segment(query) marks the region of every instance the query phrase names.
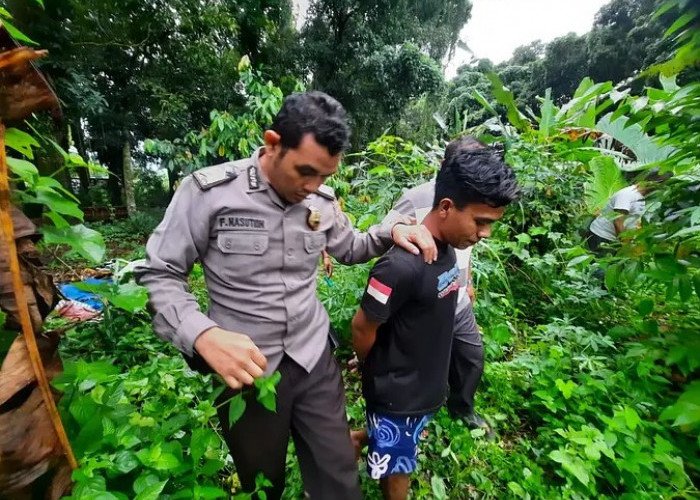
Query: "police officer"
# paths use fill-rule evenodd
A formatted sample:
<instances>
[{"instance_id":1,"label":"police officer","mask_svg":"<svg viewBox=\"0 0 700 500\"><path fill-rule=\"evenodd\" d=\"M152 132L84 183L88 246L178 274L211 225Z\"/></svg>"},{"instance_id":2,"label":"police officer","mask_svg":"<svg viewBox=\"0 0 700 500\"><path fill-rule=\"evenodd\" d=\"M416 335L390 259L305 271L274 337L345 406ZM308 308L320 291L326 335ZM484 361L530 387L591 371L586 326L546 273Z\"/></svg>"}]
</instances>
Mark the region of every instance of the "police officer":
<instances>
[{"instance_id":1,"label":"police officer","mask_svg":"<svg viewBox=\"0 0 700 500\"><path fill-rule=\"evenodd\" d=\"M325 249L340 262L348 264L366 261L385 252L394 242L416 253L421 249L428 263L438 254L429 232L422 226L388 222L361 233L355 231L324 181L336 171L350 135L344 110L336 100L318 91L288 96L270 129L264 133L264 147L256 151L251 158L202 169L182 181L161 223L148 241L146 264L135 272L139 283L148 287L155 332L194 360L203 361L230 385L229 394L253 383L255 378L279 370L282 377L277 389L277 412L270 412L249 396L245 413L229 430L226 404L218 409L222 428L244 490L254 491L256 474L261 473L273 484L266 497L279 499L284 488L286 451L290 433L294 440L305 488L312 500L361 498L357 469L346 416L344 392L339 368L328 344L329 318L315 294L319 254ZM188 275L196 259L201 260L209 294L209 313L202 313L187 286Z\"/></svg>"}]
</instances>

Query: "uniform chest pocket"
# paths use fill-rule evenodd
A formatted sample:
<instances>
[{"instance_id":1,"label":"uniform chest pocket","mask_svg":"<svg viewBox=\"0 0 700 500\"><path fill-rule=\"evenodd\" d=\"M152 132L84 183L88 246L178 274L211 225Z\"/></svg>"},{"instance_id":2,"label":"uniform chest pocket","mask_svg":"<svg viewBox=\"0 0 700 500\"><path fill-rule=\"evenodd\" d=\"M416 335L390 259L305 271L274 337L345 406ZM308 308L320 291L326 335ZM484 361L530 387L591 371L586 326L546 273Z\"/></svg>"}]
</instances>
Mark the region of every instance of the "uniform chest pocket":
<instances>
[{"instance_id":1,"label":"uniform chest pocket","mask_svg":"<svg viewBox=\"0 0 700 500\"><path fill-rule=\"evenodd\" d=\"M314 233L304 233L304 246L307 253L313 254L317 254L321 252L326 246L326 241L327 241L325 233L321 232Z\"/></svg>"},{"instance_id":2,"label":"uniform chest pocket","mask_svg":"<svg viewBox=\"0 0 700 500\"><path fill-rule=\"evenodd\" d=\"M218 247L222 253L229 254L237 254L260 255L264 253L268 248L269 238L267 233L255 232L232 231L220 233L217 238Z\"/></svg>"}]
</instances>

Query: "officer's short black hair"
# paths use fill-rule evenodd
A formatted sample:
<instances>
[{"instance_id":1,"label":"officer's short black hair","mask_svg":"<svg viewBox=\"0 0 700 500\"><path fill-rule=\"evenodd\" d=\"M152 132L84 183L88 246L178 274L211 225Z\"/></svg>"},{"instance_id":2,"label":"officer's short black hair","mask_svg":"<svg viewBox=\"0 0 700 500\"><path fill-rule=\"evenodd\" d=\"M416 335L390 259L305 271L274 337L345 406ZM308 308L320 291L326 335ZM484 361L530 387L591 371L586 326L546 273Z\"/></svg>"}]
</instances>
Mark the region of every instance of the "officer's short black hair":
<instances>
[{"instance_id":1,"label":"officer's short black hair","mask_svg":"<svg viewBox=\"0 0 700 500\"><path fill-rule=\"evenodd\" d=\"M304 135L312 133L317 143L327 148L330 155L334 156L346 150L349 144L350 131L345 110L339 102L327 94L317 91L302 93L294 93L285 98L282 107L274 119L271 129L280 134L282 147L294 149L298 147Z\"/></svg>"},{"instance_id":2,"label":"officer's short black hair","mask_svg":"<svg viewBox=\"0 0 700 500\"><path fill-rule=\"evenodd\" d=\"M519 190L513 169L501 160L501 158L488 147L475 149L457 149L450 157L446 157L436 179L435 198L432 208L437 208L440 201L445 198L451 199L460 210L470 203L483 203L492 207L501 207L509 204L516 200L519 194Z\"/></svg>"}]
</instances>

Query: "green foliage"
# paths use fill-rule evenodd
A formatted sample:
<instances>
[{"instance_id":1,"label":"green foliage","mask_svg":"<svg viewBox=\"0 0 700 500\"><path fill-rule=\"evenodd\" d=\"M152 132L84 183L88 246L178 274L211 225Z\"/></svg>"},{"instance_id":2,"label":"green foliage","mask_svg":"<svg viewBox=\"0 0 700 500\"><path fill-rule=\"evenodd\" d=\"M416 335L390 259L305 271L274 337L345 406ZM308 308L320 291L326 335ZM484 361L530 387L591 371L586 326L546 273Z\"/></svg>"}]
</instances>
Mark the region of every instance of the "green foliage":
<instances>
[{"instance_id":1,"label":"green foliage","mask_svg":"<svg viewBox=\"0 0 700 500\"><path fill-rule=\"evenodd\" d=\"M171 141L191 130L198 130L209 122L209 110L216 109L235 115L246 104L232 83L237 80L239 59L245 54L280 80L298 75L293 47L296 41L290 0L271 0L263 4L247 0L201 3L196 0L172 0L168 2L151 2L98 0L87 3L75 0L55 0L46 4L45 9L29 6L17 9L17 25L41 46L50 49L51 54L42 67L62 98L64 116L80 152L93 151L114 175L110 178L109 187L113 204L119 204L123 164L123 149L125 142L135 146L148 137Z\"/></svg>"},{"instance_id":2,"label":"green foliage","mask_svg":"<svg viewBox=\"0 0 700 500\"><path fill-rule=\"evenodd\" d=\"M223 159L238 159L250 156L254 149L262 145L263 132L271 123L281 106L283 97L282 90L270 81L264 81L262 74L252 68L247 57L243 57L239 63L240 79L237 86L246 100L245 108L235 116L226 112L212 111L210 115L211 123L209 127L200 131L190 131L184 138L171 141L150 139L145 141L144 148L147 154L161 159L170 175L171 185L178 176L188 174L199 168L219 162ZM296 83L296 90L302 90L301 83Z\"/></svg>"},{"instance_id":3,"label":"green foliage","mask_svg":"<svg viewBox=\"0 0 700 500\"><path fill-rule=\"evenodd\" d=\"M581 50L581 41L572 35L549 50L536 44L517 53L524 70L495 68L498 79L486 75L495 69L485 61L463 69L447 91L451 111L435 117L443 134L472 132L489 142L503 142L523 190L522 198L494 229L492 238L474 249L473 274L477 290L476 313L482 330L487 366L476 406L498 433L495 441L487 441L481 428L471 431L441 409L432 421L418 457L420 468L411 482L415 498L615 499L692 498L698 495L700 413L697 374L700 367L700 279L698 245L700 238L698 83L665 77L644 90L585 79L558 83L542 99L538 112L526 109L528 88L508 78L543 76L534 72L573 64L568 51ZM157 343L142 307L143 293L131 285L116 285L100 290L108 300L104 322L79 325L62 346L67 371L55 384L66 392L60 406L80 459L73 498L215 498L237 492L235 477L226 467L224 447L213 423L217 392L209 380L190 372L171 346ZM380 220L403 190L433 177L444 148L434 137L417 145L395 136L382 135L364 150L347 156L338 174L328 181L356 226L363 229ZM169 160L171 172L186 172L217 159L240 157L257 143L248 140L269 120L283 92L243 63L246 106L241 121L221 112L211 115L211 127L178 142L148 144ZM594 212L621 183L621 170L634 170L640 178L654 166L674 174L647 194L644 221L639 229L626 232L610 257L597 259L585 249L585 234ZM370 264L337 268L332 282L319 281L318 292L345 344L338 355L346 361L350 320L363 293ZM346 373L348 415L353 426L364 425L364 409L358 374ZM597 25L613 31L631 3L619 0L600 16ZM257 399L272 411L278 375L256 382ZM196 266L189 281L196 299L205 308L207 297L201 266ZM290 457L286 498L301 498L304 487ZM227 404L232 422L246 410L242 394ZM378 485L362 473L365 497L378 498ZM254 492L233 498L264 498L265 479L259 476ZM18 135L16 143L27 159L33 144ZM615 140L610 149L595 140L602 131ZM383 58L396 53L386 49L374 61L386 69ZM15 167L29 177L32 169L21 162ZM632 25L642 28L645 24L633 11ZM116 225L109 239L129 230ZM433 116L433 109L425 104L420 114ZM690 39L678 38L679 52ZM353 7L342 3L332 11ZM676 24L683 34L686 22Z\"/></svg>"},{"instance_id":4,"label":"green foliage","mask_svg":"<svg viewBox=\"0 0 700 500\"><path fill-rule=\"evenodd\" d=\"M51 176L42 176L37 168L30 160L34 159L36 150L42 147L40 140L44 143L43 147L55 150L63 160L63 169L84 168L101 172L101 167L85 162L79 155L67 152L54 142L43 137L37 138L19 129L9 128L5 138L7 161L10 172L10 181L22 187L12 192L21 204L41 204L45 216L52 224L46 224L41 227L45 244L66 245L73 251L92 262L101 262L105 249L101 234L73 221L83 221L83 213L80 209L77 198L54 177L60 172L56 172ZM22 157L11 156L17 154Z\"/></svg>"},{"instance_id":5,"label":"green foliage","mask_svg":"<svg viewBox=\"0 0 700 500\"><path fill-rule=\"evenodd\" d=\"M452 1L435 0L424 2L371 2L363 0L345 0L341 1L315 0L310 5L307 20L301 33L304 63L313 77L311 87L327 92L340 100L351 115L353 127L353 149L357 151L388 129L398 119L394 115L406 105L409 99L434 90L443 83L439 63L457 44L461 30L471 15L471 3L466 0Z\"/></svg>"},{"instance_id":6,"label":"green foliage","mask_svg":"<svg viewBox=\"0 0 700 500\"><path fill-rule=\"evenodd\" d=\"M625 182L619 167L611 157L605 157L601 156L591 160L590 165L592 172L592 182L586 185L587 204L591 213L596 213L604 207L613 195L615 193L626 186Z\"/></svg>"}]
</instances>

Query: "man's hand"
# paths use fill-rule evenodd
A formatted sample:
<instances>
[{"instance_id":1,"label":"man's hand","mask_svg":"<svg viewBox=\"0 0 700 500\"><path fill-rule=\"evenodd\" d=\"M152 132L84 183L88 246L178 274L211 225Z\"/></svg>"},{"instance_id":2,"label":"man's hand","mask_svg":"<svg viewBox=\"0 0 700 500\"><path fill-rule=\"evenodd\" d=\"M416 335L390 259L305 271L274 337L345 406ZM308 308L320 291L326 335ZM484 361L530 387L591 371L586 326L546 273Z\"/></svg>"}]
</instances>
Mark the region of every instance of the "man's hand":
<instances>
[{"instance_id":1,"label":"man's hand","mask_svg":"<svg viewBox=\"0 0 700 500\"><path fill-rule=\"evenodd\" d=\"M469 283L467 286L467 294L470 299L471 303L474 304L475 300L475 290L472 283Z\"/></svg>"},{"instance_id":2,"label":"man's hand","mask_svg":"<svg viewBox=\"0 0 700 500\"><path fill-rule=\"evenodd\" d=\"M200 334L196 340L194 346L196 350L209 365L214 370L219 374L232 389L240 389L244 385L253 385L254 379L262 376L266 367L266 359L253 342L247 335L231 332L217 327L213 327Z\"/></svg>"},{"instance_id":3,"label":"man's hand","mask_svg":"<svg viewBox=\"0 0 700 500\"><path fill-rule=\"evenodd\" d=\"M431 264L437 259L437 248L432 235L428 229L422 225L413 225L397 224L392 229L392 238L395 244L416 255L421 251L423 255L426 263Z\"/></svg>"}]
</instances>

